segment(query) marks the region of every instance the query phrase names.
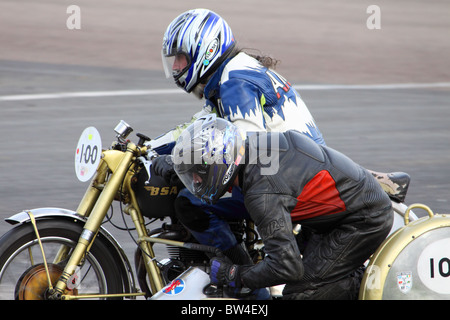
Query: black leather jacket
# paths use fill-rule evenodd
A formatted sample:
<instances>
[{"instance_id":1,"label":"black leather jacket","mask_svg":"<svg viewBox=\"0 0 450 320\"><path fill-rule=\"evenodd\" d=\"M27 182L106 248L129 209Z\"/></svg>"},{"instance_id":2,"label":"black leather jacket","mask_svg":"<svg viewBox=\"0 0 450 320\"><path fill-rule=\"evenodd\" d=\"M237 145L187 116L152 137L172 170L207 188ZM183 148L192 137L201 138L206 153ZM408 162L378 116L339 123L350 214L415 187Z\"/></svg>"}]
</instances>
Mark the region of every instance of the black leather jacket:
<instances>
[{"instance_id":1,"label":"black leather jacket","mask_svg":"<svg viewBox=\"0 0 450 320\"><path fill-rule=\"evenodd\" d=\"M241 271L241 279L246 287L256 288L269 286L301 280L304 270L302 261L293 231L293 222L310 227L318 232L325 232L346 215L361 211L373 212L387 208L392 202L369 172L344 155L328 147L320 146L304 135L295 131L288 131L283 133L257 133L248 138L245 163L241 169L239 179L245 198L245 205L257 227L265 246L266 256L263 261L253 266L242 266Z\"/></svg>"}]
</instances>

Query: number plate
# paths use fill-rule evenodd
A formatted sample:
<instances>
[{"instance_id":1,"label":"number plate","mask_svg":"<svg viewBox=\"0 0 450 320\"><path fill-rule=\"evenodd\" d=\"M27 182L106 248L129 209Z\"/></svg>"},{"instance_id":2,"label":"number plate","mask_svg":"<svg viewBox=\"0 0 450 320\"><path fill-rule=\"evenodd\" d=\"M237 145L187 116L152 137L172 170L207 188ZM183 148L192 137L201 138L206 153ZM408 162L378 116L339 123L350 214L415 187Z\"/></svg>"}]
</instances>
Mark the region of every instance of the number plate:
<instances>
[{"instance_id":1,"label":"number plate","mask_svg":"<svg viewBox=\"0 0 450 320\"><path fill-rule=\"evenodd\" d=\"M76 148L75 155L75 171L78 179L83 182L87 181L92 178L95 173L99 163L101 157L102 149L101 142L101 138L99 133L95 127L87 127L83 132L80 137Z\"/></svg>"}]
</instances>

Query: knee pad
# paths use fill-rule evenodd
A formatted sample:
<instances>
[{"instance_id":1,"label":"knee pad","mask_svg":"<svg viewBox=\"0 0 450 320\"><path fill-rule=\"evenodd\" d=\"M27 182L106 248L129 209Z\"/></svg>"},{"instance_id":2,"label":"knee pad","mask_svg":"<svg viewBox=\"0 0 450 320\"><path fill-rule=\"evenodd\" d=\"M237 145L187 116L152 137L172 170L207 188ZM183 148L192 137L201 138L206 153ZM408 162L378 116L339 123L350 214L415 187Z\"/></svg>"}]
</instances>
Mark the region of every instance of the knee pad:
<instances>
[{"instance_id":1,"label":"knee pad","mask_svg":"<svg viewBox=\"0 0 450 320\"><path fill-rule=\"evenodd\" d=\"M210 216L199 207L195 206L188 198L182 196L178 196L174 203L176 215L183 225L184 225L189 229L194 231L201 232L205 231L209 226Z\"/></svg>"}]
</instances>

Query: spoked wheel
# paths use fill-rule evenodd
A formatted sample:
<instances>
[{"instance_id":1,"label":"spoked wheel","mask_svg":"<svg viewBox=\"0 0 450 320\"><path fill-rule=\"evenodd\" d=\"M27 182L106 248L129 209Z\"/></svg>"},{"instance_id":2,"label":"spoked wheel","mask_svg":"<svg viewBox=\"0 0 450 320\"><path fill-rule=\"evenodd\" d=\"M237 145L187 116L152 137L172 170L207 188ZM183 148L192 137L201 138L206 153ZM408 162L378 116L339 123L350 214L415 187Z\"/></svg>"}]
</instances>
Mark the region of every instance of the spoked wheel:
<instances>
[{"instance_id":1,"label":"spoked wheel","mask_svg":"<svg viewBox=\"0 0 450 320\"><path fill-rule=\"evenodd\" d=\"M47 263L46 269L39 244L33 228L30 224L23 224L6 233L0 240L0 299L39 300L46 300L49 296L49 276L52 287L58 280L71 254L77 243L82 230L82 225L71 221L61 220L44 220L37 223ZM96 239L86 256L83 263L67 281L67 288L64 294L73 295L90 294L123 293L120 275L115 267L115 262L107 247L100 239Z\"/></svg>"}]
</instances>

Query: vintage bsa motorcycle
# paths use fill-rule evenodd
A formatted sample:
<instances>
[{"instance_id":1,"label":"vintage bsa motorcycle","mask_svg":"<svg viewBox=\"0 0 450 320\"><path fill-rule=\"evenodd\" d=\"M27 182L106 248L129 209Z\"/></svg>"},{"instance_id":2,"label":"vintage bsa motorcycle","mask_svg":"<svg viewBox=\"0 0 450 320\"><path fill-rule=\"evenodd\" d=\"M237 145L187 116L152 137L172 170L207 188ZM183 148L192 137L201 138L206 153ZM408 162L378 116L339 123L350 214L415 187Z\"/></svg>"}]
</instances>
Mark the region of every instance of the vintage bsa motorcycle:
<instances>
[{"instance_id":1,"label":"vintage bsa motorcycle","mask_svg":"<svg viewBox=\"0 0 450 320\"><path fill-rule=\"evenodd\" d=\"M135 299L140 296L150 299L189 299L228 298L226 288L217 288L209 284L209 257L222 254L217 249L196 243L190 234L177 220L174 214L173 203L178 191L176 186L167 185L163 179L153 174L150 160L158 154L148 146L149 138L142 134L137 134L138 140L136 144L127 139L132 129L122 120L115 128L116 138L109 150L102 150L100 135L94 127L85 128L79 140L75 154L75 169L79 179L90 183L76 211L57 208L41 208L20 212L5 220L15 226L0 238L0 299L36 300L107 299ZM391 234L373 255L367 265L360 292L360 299L450 299L450 217L433 213L428 207L421 205L406 206L403 202L410 178L405 174L397 173L377 176L387 193L392 197L395 214L395 221ZM134 257L135 267L134 271L122 247L102 225L108 221L108 213L114 201L118 201L122 213L129 216L135 225L126 231L134 231L137 247ZM230 225L238 240L245 244L255 263L264 258L264 249L252 221L230 221ZM154 244L166 245L168 258L156 259ZM428 216L419 219L413 212L413 208L426 209ZM279 287L271 288L272 297L281 298ZM251 292L242 292L242 298L252 299ZM156 228L148 230L148 224L159 222ZM301 226L297 226L293 232L297 232ZM170 221L161 224L159 220Z\"/></svg>"}]
</instances>

